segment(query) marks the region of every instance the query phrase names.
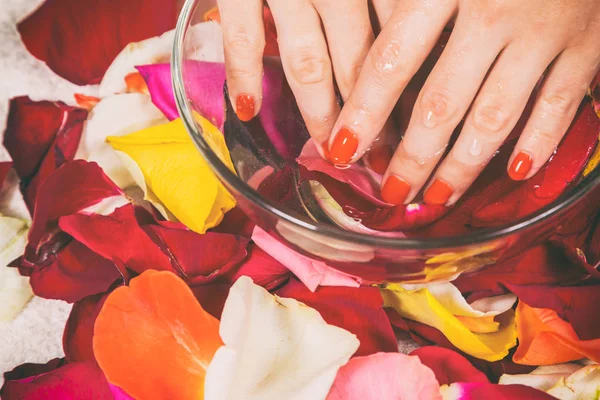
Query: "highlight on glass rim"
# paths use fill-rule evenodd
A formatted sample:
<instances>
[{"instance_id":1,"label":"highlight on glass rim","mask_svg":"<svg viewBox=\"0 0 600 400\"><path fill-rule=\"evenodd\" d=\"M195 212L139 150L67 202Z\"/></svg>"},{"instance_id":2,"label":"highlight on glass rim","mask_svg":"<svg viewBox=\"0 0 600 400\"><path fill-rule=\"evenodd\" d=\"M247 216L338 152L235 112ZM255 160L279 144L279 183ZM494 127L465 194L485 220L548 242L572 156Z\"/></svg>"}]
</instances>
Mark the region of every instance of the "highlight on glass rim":
<instances>
[{"instance_id":1,"label":"highlight on glass rim","mask_svg":"<svg viewBox=\"0 0 600 400\"><path fill-rule=\"evenodd\" d=\"M86 0L6 0L0 10L0 117L3 122L0 164L0 399L130 400L296 400L597 399L600 392L600 70L600 2L593 0L470 1L378 0Z\"/></svg>"}]
</instances>

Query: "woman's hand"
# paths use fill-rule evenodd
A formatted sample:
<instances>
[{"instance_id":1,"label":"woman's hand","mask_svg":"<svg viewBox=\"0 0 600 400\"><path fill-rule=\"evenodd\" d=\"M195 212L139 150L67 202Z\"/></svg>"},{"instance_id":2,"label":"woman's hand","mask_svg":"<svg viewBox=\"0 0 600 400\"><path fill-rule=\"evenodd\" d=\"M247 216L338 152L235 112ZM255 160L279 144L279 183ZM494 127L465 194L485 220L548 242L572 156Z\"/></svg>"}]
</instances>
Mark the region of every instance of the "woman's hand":
<instances>
[{"instance_id":1,"label":"woman's hand","mask_svg":"<svg viewBox=\"0 0 600 400\"><path fill-rule=\"evenodd\" d=\"M405 134L394 154L384 177L382 196L386 201L396 204L407 203L428 183L424 196L425 203L439 205L455 203L472 183L493 156L518 121L532 92L545 72L532 112L507 166L509 176L516 180L527 179L536 173L553 153L568 128L589 85L600 66L600 1L594 0L400 0L367 56L359 77L338 118L329 141L329 157L337 164L352 163L361 157L377 137L404 89L430 52L448 22L455 19L454 28L446 47L422 89L416 102ZM444 154L452 133L465 116L465 122L459 137L432 177L432 173ZM339 59L343 65L349 60Z\"/></svg>"},{"instance_id":2,"label":"woman's hand","mask_svg":"<svg viewBox=\"0 0 600 400\"><path fill-rule=\"evenodd\" d=\"M315 141L322 145L327 142L340 112L340 108L336 96L336 86L344 101L348 98L369 50L373 44L374 36L370 18L368 0L267 0L275 23L283 68L308 129ZM263 20L263 0L218 0L219 11L223 33L228 85L232 101L241 120L251 120L261 108L263 67L262 62L265 39ZM373 6L382 23L391 15L398 0L373 0Z\"/></svg>"}]
</instances>

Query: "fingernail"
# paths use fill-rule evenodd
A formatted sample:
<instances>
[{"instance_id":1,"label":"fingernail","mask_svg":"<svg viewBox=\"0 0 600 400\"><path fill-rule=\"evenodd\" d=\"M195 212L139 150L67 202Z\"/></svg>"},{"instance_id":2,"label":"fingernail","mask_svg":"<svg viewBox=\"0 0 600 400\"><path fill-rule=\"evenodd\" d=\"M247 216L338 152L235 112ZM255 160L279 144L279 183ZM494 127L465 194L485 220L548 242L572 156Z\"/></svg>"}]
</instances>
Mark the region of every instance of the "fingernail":
<instances>
[{"instance_id":1,"label":"fingernail","mask_svg":"<svg viewBox=\"0 0 600 400\"><path fill-rule=\"evenodd\" d=\"M526 177L530 170L532 165L532 157L528 154L524 152L520 152L515 158L512 163L509 169L508 173L511 179L518 181L522 180Z\"/></svg>"},{"instance_id":2,"label":"fingernail","mask_svg":"<svg viewBox=\"0 0 600 400\"><path fill-rule=\"evenodd\" d=\"M239 119L245 122L249 121L253 119L255 115L255 105L253 97L249 95L245 94L241 94L237 96L236 103L236 113Z\"/></svg>"},{"instance_id":3,"label":"fingernail","mask_svg":"<svg viewBox=\"0 0 600 400\"><path fill-rule=\"evenodd\" d=\"M387 146L383 146L371 150L367 156L369 165L372 170L381 175L385 173L393 155L393 151L391 147Z\"/></svg>"},{"instance_id":4,"label":"fingernail","mask_svg":"<svg viewBox=\"0 0 600 400\"><path fill-rule=\"evenodd\" d=\"M448 201L454 192L454 189L447 183L439 179L435 179L435 180L428 189L424 192L424 202L429 205L445 205Z\"/></svg>"},{"instance_id":5,"label":"fingernail","mask_svg":"<svg viewBox=\"0 0 600 400\"><path fill-rule=\"evenodd\" d=\"M329 150L330 161L335 164L348 164L355 155L358 147L358 140L356 134L348 128L342 128L336 136Z\"/></svg>"},{"instance_id":6,"label":"fingernail","mask_svg":"<svg viewBox=\"0 0 600 400\"><path fill-rule=\"evenodd\" d=\"M410 192L411 188L407 182L400 178L394 175L390 175L384 184L381 191L381 196L384 201L391 204L398 205L403 204L407 197Z\"/></svg>"}]
</instances>

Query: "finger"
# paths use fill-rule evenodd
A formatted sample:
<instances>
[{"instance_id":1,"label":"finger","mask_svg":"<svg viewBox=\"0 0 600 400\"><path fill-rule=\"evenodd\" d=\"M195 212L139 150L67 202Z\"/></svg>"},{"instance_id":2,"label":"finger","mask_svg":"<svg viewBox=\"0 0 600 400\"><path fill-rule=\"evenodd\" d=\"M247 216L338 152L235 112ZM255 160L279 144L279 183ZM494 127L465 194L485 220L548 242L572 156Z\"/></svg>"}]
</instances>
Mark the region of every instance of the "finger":
<instances>
[{"instance_id":1,"label":"finger","mask_svg":"<svg viewBox=\"0 0 600 400\"><path fill-rule=\"evenodd\" d=\"M446 47L418 95L407 130L399 148L390 164L388 176L393 176L388 186L386 180L382 189L382 195L386 201L394 203L409 201L418 193L426 182L443 155L453 132L466 113L488 72L507 40L489 30L484 30L470 22L459 24L449 40ZM472 33L481 31L489 32L488 35ZM402 189L399 182L403 182Z\"/></svg>"},{"instance_id":2,"label":"finger","mask_svg":"<svg viewBox=\"0 0 600 400\"><path fill-rule=\"evenodd\" d=\"M461 133L453 147L436 172L424 194L424 201L428 204L444 205L456 202L474 181L508 136L520 118L531 94L547 66L551 63L557 52L549 41L547 47L532 52L530 48L535 47L531 43L523 41L511 44L502 52L488 76L467 116Z\"/></svg>"},{"instance_id":3,"label":"finger","mask_svg":"<svg viewBox=\"0 0 600 400\"><path fill-rule=\"evenodd\" d=\"M275 20L282 62L285 73L309 132L317 145L322 145L327 139L333 124L339 113L339 106L336 100L331 62L329 58L327 44L321 28L321 22L316 10L308 0L271 0L269 4Z\"/></svg>"},{"instance_id":4,"label":"finger","mask_svg":"<svg viewBox=\"0 0 600 400\"><path fill-rule=\"evenodd\" d=\"M380 28L383 28L388 21L391 17L397 5L399 0L372 0L373 7L376 15L378 23Z\"/></svg>"},{"instance_id":5,"label":"finger","mask_svg":"<svg viewBox=\"0 0 600 400\"><path fill-rule=\"evenodd\" d=\"M369 50L374 40L374 36L369 17L368 3L364 0L315 0L314 5L322 19L334 72L335 80L343 100L346 100L355 84Z\"/></svg>"},{"instance_id":6,"label":"finger","mask_svg":"<svg viewBox=\"0 0 600 400\"><path fill-rule=\"evenodd\" d=\"M508 163L508 172L510 177L515 180L527 179L536 174L552 155L568 129L577 111L578 107L598 69L600 61L600 49L595 46L590 46L588 50L583 51L574 48L565 50L556 60L550 69L542 84L531 115Z\"/></svg>"},{"instance_id":7,"label":"finger","mask_svg":"<svg viewBox=\"0 0 600 400\"><path fill-rule=\"evenodd\" d=\"M222 28L226 73L231 101L236 107L236 113L241 121L248 121L256 115L261 108L263 67L262 60L265 43L265 36L263 22L263 5L261 0L220 0L218 4Z\"/></svg>"},{"instance_id":8,"label":"finger","mask_svg":"<svg viewBox=\"0 0 600 400\"><path fill-rule=\"evenodd\" d=\"M449 1L438 3L414 0L400 2L397 8L370 50L358 80L337 121L329 141L329 152L332 163L347 164L355 161L362 156L382 129L404 88L423 62L432 48L454 10L454 3Z\"/></svg>"}]
</instances>

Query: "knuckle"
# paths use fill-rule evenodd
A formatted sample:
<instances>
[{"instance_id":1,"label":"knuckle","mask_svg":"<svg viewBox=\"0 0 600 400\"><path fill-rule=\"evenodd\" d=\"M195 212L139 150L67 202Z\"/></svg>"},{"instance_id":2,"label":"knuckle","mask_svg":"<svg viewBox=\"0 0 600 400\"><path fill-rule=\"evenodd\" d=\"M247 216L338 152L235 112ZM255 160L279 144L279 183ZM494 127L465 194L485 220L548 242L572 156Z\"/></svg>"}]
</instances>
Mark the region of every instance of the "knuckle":
<instances>
[{"instance_id":1,"label":"knuckle","mask_svg":"<svg viewBox=\"0 0 600 400\"><path fill-rule=\"evenodd\" d=\"M370 58L374 70L377 74L387 76L393 74L395 75L401 72L403 67L402 58L402 47L399 40L391 40L387 41L376 41L372 48Z\"/></svg>"},{"instance_id":2,"label":"knuckle","mask_svg":"<svg viewBox=\"0 0 600 400\"><path fill-rule=\"evenodd\" d=\"M542 109L542 112L556 117L563 117L569 114L573 111L575 107L575 103L574 99L565 96L557 93L554 93L549 95L543 96L540 100L540 105Z\"/></svg>"},{"instance_id":3,"label":"knuckle","mask_svg":"<svg viewBox=\"0 0 600 400\"><path fill-rule=\"evenodd\" d=\"M448 91L435 88L425 88L421 97L420 106L422 114L427 120L433 120L437 123L444 123L451 119L454 115L453 108L453 102L448 94L447 96Z\"/></svg>"},{"instance_id":4,"label":"knuckle","mask_svg":"<svg viewBox=\"0 0 600 400\"><path fill-rule=\"evenodd\" d=\"M291 74L294 80L300 84L307 85L321 83L329 79L331 75L331 64L328 57L324 57L313 54L315 50L307 50L303 51L294 51L291 56L289 62Z\"/></svg>"},{"instance_id":5,"label":"knuckle","mask_svg":"<svg viewBox=\"0 0 600 400\"><path fill-rule=\"evenodd\" d=\"M505 130L508 126L510 113L503 107L492 105L486 105L482 106L476 106L473 115L472 123L476 130L484 134L495 135Z\"/></svg>"},{"instance_id":6,"label":"knuckle","mask_svg":"<svg viewBox=\"0 0 600 400\"><path fill-rule=\"evenodd\" d=\"M253 55L258 53L262 54L266 43L264 36L256 35L242 29L232 29L224 32L224 44L228 51L235 55L242 56L249 55Z\"/></svg>"}]
</instances>

